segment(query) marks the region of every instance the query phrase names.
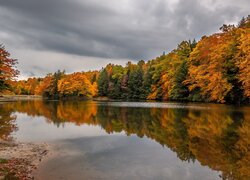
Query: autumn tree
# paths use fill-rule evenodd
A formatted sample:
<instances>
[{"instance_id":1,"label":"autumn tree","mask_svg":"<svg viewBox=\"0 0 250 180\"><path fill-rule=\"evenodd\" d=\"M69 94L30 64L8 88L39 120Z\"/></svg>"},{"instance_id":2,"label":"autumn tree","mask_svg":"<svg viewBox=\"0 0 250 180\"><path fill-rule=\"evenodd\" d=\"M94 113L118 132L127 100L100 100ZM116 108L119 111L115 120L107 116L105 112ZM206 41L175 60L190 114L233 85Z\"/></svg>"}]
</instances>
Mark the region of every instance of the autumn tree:
<instances>
[{"instance_id":1,"label":"autumn tree","mask_svg":"<svg viewBox=\"0 0 250 180\"><path fill-rule=\"evenodd\" d=\"M34 78L28 78L27 80L13 81L11 83L11 88L13 92L17 95L35 95L36 92L35 91L36 87L38 86L41 79L42 78L38 78L32 77Z\"/></svg>"},{"instance_id":2,"label":"autumn tree","mask_svg":"<svg viewBox=\"0 0 250 180\"><path fill-rule=\"evenodd\" d=\"M248 28L242 25L245 28L243 28L239 31L242 33L240 33L238 49L239 49L236 56L237 62L237 67L239 68L239 72L238 76L243 86L245 96L249 98L250 98L250 26L248 26ZM250 21L247 21L246 20L246 24L250 24ZM250 18L248 19L249 20Z\"/></svg>"},{"instance_id":3,"label":"autumn tree","mask_svg":"<svg viewBox=\"0 0 250 180\"><path fill-rule=\"evenodd\" d=\"M51 88L50 88L53 81L53 79L52 74L48 74L48 75L40 80L38 85L36 86L35 90L35 94L37 95L41 95L45 97L49 97L52 93Z\"/></svg>"},{"instance_id":4,"label":"autumn tree","mask_svg":"<svg viewBox=\"0 0 250 180\"><path fill-rule=\"evenodd\" d=\"M226 57L227 53L227 49L231 46L232 41L231 36L225 33L218 33L207 37L203 37L201 41L199 41L196 47L191 54L188 61L189 69L189 74L188 78L186 82L189 86L189 90L193 93L198 93L202 96L202 100L208 101L221 102L225 102L225 98L226 96L232 88L232 84L229 83L225 75L226 70L224 66L227 60Z\"/></svg>"},{"instance_id":5,"label":"autumn tree","mask_svg":"<svg viewBox=\"0 0 250 180\"><path fill-rule=\"evenodd\" d=\"M146 74L147 76L145 77L149 77L151 78L150 83L151 81L151 85L149 93L147 97L147 99L162 99L163 91L162 87L163 83L161 80L164 75L164 74L166 71L167 65L167 61L168 55L163 55L161 56L148 62L148 64L150 67L149 69L148 67L148 72Z\"/></svg>"},{"instance_id":6,"label":"autumn tree","mask_svg":"<svg viewBox=\"0 0 250 180\"><path fill-rule=\"evenodd\" d=\"M15 66L17 64L17 60L10 57L10 53L7 51L6 51L4 46L2 45L0 45L0 92L1 92L6 89L9 88L10 81L14 79L13 78L17 77L17 76L19 73Z\"/></svg>"},{"instance_id":7,"label":"autumn tree","mask_svg":"<svg viewBox=\"0 0 250 180\"><path fill-rule=\"evenodd\" d=\"M196 42L186 41L182 41L176 49L166 55L163 55L155 59L150 62L150 69L152 76L152 80L153 80L150 93L147 99L153 99L174 100L186 100L189 92L187 86L183 83L186 79L188 71L187 61L189 56L196 44Z\"/></svg>"},{"instance_id":8,"label":"autumn tree","mask_svg":"<svg viewBox=\"0 0 250 180\"><path fill-rule=\"evenodd\" d=\"M59 98L66 97L74 96L79 97L91 97L96 96L97 92L97 88L95 83L93 84L90 82L84 74L85 73L72 73L74 74L66 75L58 81L58 86L57 86Z\"/></svg>"}]
</instances>

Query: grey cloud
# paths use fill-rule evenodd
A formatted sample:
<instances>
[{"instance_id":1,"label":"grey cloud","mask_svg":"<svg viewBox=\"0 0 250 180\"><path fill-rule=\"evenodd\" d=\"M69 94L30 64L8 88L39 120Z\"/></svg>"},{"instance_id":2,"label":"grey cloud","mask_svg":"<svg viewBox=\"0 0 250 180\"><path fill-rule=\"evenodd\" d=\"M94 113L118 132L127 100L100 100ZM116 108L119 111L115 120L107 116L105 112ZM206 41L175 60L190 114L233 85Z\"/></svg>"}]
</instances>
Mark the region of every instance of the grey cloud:
<instances>
[{"instance_id":1,"label":"grey cloud","mask_svg":"<svg viewBox=\"0 0 250 180\"><path fill-rule=\"evenodd\" d=\"M216 32L223 23L234 22L239 21L243 16L247 16L249 12L250 0L240 0L236 1L232 0L223 1L219 0L157 0L153 1L149 0L83 0L44 0L40 1L30 0L0 0L0 20L1 24L0 37L2 41L13 49L24 48L36 51L44 51L75 55L104 58L128 59L137 60L143 59L147 60L157 56L164 51L171 51L182 40L186 40L195 38L199 39L202 35L209 34Z\"/></svg>"}]
</instances>

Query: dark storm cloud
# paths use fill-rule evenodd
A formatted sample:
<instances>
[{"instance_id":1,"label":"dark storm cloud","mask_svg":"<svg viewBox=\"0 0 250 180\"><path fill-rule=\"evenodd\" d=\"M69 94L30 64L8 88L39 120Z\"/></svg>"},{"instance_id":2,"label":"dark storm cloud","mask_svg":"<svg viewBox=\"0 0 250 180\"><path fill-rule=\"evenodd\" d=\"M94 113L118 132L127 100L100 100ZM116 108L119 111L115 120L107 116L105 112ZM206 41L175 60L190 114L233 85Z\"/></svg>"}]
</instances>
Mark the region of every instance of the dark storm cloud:
<instances>
[{"instance_id":1,"label":"dark storm cloud","mask_svg":"<svg viewBox=\"0 0 250 180\"><path fill-rule=\"evenodd\" d=\"M0 36L2 43L6 44L13 49L18 49L22 48L31 49L35 51L52 52L75 55L106 58L129 59L139 60L140 59L149 59L154 57L165 51L169 51L175 47L181 40L186 40L195 38L199 38L203 35L216 32L223 23L237 22L244 16L248 16L250 4L250 0L228 0L226 1L216 0L143 0L44 0L40 1L36 0L0 0Z\"/></svg>"}]
</instances>

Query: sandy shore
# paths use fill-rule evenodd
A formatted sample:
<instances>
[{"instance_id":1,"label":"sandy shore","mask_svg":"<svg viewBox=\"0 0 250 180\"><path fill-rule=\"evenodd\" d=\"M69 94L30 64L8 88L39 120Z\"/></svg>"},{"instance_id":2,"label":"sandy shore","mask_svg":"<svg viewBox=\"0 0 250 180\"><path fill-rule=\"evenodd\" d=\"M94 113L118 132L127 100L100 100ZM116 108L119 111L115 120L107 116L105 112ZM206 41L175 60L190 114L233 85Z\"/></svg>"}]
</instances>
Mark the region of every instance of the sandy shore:
<instances>
[{"instance_id":1,"label":"sandy shore","mask_svg":"<svg viewBox=\"0 0 250 180\"><path fill-rule=\"evenodd\" d=\"M35 179L32 175L32 171L36 169L40 162L47 157L51 149L51 145L50 145L46 143L25 143L17 142L1 141L0 139L0 179L17 179L24 180Z\"/></svg>"}]
</instances>

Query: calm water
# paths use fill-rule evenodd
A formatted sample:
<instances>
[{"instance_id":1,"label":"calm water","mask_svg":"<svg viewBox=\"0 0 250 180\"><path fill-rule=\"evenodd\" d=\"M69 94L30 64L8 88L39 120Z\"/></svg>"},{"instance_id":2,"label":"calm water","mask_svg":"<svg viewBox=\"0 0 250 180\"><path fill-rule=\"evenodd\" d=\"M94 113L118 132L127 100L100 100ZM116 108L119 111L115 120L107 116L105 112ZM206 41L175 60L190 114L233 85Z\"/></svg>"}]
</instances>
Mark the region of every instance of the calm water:
<instances>
[{"instance_id":1,"label":"calm water","mask_svg":"<svg viewBox=\"0 0 250 180\"><path fill-rule=\"evenodd\" d=\"M15 139L19 141L38 142L48 142L56 145L57 156L42 165L37 174L37 179L106 179L132 180L137 179L147 180L184 179L192 180L229 179L250 179L250 107L235 107L223 105L203 104L194 104L139 102L141 103L130 102L55 102L31 101L0 104L0 138Z\"/></svg>"}]
</instances>

